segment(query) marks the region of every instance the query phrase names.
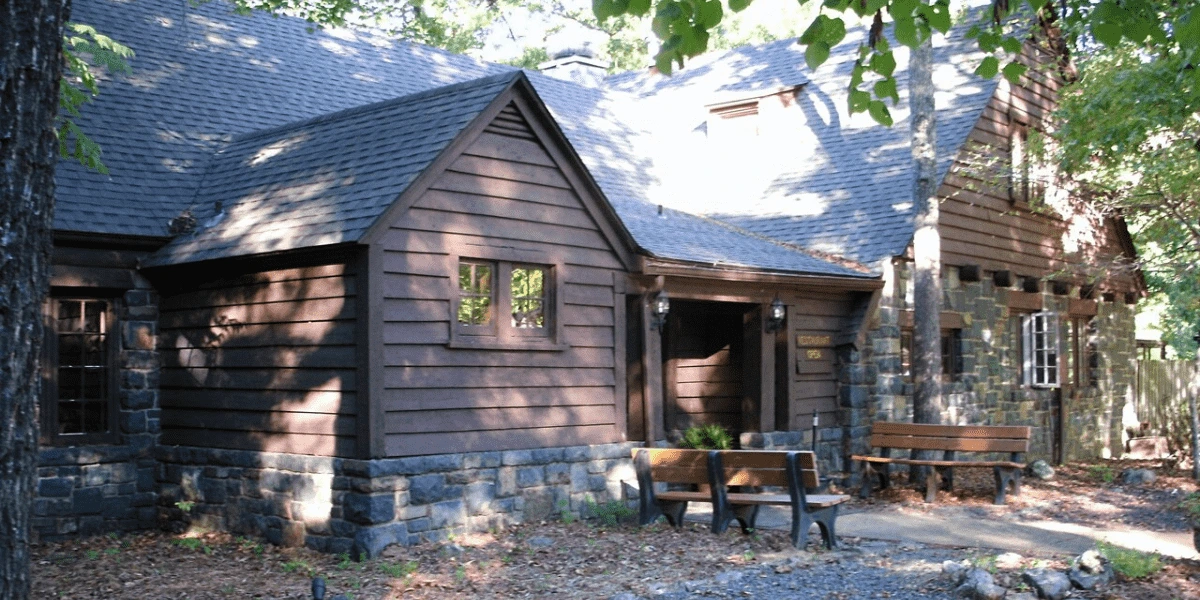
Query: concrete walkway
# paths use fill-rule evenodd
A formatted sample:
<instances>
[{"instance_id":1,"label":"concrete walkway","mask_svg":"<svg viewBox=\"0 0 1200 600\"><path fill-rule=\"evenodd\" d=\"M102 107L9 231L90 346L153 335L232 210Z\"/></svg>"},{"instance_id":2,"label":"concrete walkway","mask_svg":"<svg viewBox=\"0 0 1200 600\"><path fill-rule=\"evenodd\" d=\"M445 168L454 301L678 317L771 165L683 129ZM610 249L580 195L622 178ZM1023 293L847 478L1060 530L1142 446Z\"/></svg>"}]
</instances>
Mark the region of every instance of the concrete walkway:
<instances>
[{"instance_id":1,"label":"concrete walkway","mask_svg":"<svg viewBox=\"0 0 1200 600\"><path fill-rule=\"evenodd\" d=\"M839 516L836 527L838 536L870 539L914 542L941 546L985 548L1014 552L1027 556L1077 556L1102 540L1114 545L1180 558L1200 558L1193 546L1191 532L1160 532L1127 528L1117 529L1096 529L1076 524L1039 520L1011 521L1012 515L993 515L987 510L945 506L921 511L906 510L902 507L881 511L847 511ZM790 510L785 507L763 507L758 520L759 528L790 529ZM712 519L708 505L692 505L686 519L707 523Z\"/></svg>"}]
</instances>

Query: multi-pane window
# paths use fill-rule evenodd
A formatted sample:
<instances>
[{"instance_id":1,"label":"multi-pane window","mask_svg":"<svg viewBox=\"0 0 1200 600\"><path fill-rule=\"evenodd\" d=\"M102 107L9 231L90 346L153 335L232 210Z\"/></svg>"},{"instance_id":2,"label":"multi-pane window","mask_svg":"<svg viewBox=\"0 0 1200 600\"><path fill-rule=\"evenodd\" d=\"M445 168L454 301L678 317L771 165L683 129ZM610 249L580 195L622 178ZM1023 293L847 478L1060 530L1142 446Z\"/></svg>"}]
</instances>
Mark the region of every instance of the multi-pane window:
<instances>
[{"instance_id":1,"label":"multi-pane window","mask_svg":"<svg viewBox=\"0 0 1200 600\"><path fill-rule=\"evenodd\" d=\"M495 267L490 263L464 260L459 263L458 275L459 279L459 304L457 312L457 320L460 325L471 327L489 326L493 323L492 312L494 303L493 286Z\"/></svg>"},{"instance_id":2,"label":"multi-pane window","mask_svg":"<svg viewBox=\"0 0 1200 600\"><path fill-rule=\"evenodd\" d=\"M1010 147L1010 172L1009 187L1011 200L1015 202L1029 202L1031 187L1031 165L1028 153L1028 137L1027 130L1022 127L1014 127L1009 137Z\"/></svg>"},{"instance_id":3,"label":"multi-pane window","mask_svg":"<svg viewBox=\"0 0 1200 600\"><path fill-rule=\"evenodd\" d=\"M944 381L956 381L963 372L963 367L961 351L961 329L947 329L941 331L941 341L942 373ZM913 348L914 348L913 335L911 330L906 329L901 331L900 355L902 376L911 381Z\"/></svg>"},{"instance_id":4,"label":"multi-pane window","mask_svg":"<svg viewBox=\"0 0 1200 600\"><path fill-rule=\"evenodd\" d=\"M1052 388L1060 387L1059 367L1060 337L1057 314L1050 312L1040 312L1022 316L1022 348L1025 383L1033 387Z\"/></svg>"},{"instance_id":5,"label":"multi-pane window","mask_svg":"<svg viewBox=\"0 0 1200 600\"><path fill-rule=\"evenodd\" d=\"M1066 365L1068 370L1065 381L1079 388L1094 387L1095 382L1093 371L1097 366L1098 355L1095 342L1095 319L1087 317L1075 317L1067 321Z\"/></svg>"},{"instance_id":6,"label":"multi-pane window","mask_svg":"<svg viewBox=\"0 0 1200 600\"><path fill-rule=\"evenodd\" d=\"M513 267L511 273L511 289L512 315L511 326L517 329L544 329L546 325L546 309L548 302L546 283L547 268L523 265Z\"/></svg>"},{"instance_id":7,"label":"multi-pane window","mask_svg":"<svg viewBox=\"0 0 1200 600\"><path fill-rule=\"evenodd\" d=\"M469 336L479 342L489 338L516 343L527 343L531 337L549 337L553 321L553 270L548 266L470 259L460 259L458 266L457 302L454 309L458 326L455 335Z\"/></svg>"},{"instance_id":8,"label":"multi-pane window","mask_svg":"<svg viewBox=\"0 0 1200 600\"><path fill-rule=\"evenodd\" d=\"M49 367L53 377L53 402L45 407L48 438L64 441L68 439L101 436L111 431L113 394L113 325L110 301L95 299L57 299L52 302L52 321L55 335L50 345L50 358L53 362Z\"/></svg>"}]
</instances>

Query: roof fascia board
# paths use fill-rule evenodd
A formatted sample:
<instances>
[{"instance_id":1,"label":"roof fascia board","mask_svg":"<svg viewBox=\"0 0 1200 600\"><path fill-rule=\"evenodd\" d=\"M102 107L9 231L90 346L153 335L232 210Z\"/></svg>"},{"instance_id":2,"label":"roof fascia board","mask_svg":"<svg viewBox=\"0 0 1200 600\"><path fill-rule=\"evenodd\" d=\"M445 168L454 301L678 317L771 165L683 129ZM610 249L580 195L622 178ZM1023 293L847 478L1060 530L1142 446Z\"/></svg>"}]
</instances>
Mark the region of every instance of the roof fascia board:
<instances>
[{"instance_id":1,"label":"roof fascia board","mask_svg":"<svg viewBox=\"0 0 1200 600\"><path fill-rule=\"evenodd\" d=\"M665 276L687 278L704 279L725 282L748 283L787 286L820 286L824 289L843 291L871 291L883 288L884 282L880 276L867 276L857 277L851 276L819 275L779 272L769 272L745 268L725 267L706 265L696 265L673 261L653 260L642 260L642 274L648 276Z\"/></svg>"}]
</instances>

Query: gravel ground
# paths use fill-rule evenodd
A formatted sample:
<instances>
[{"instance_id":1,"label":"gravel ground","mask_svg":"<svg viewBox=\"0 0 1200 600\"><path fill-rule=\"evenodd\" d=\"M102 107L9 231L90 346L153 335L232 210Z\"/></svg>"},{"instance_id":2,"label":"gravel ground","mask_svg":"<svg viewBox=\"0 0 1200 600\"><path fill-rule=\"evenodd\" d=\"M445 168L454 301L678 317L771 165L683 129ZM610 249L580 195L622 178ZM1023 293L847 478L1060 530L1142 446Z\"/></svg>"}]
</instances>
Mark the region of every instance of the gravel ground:
<instances>
[{"instance_id":1,"label":"gravel ground","mask_svg":"<svg viewBox=\"0 0 1200 600\"><path fill-rule=\"evenodd\" d=\"M859 545L847 545L842 551L793 557L781 564L773 566L768 565L724 572L711 579L649 589L651 597L666 600L680 600L694 598L757 598L762 600L805 598L817 600L865 599L884 598L895 600L954 599L947 579L941 575L941 563L946 560L961 560L964 551L931 548L915 545L901 545L878 542L865 542ZM612 600L632 600L636 596L628 595Z\"/></svg>"}]
</instances>

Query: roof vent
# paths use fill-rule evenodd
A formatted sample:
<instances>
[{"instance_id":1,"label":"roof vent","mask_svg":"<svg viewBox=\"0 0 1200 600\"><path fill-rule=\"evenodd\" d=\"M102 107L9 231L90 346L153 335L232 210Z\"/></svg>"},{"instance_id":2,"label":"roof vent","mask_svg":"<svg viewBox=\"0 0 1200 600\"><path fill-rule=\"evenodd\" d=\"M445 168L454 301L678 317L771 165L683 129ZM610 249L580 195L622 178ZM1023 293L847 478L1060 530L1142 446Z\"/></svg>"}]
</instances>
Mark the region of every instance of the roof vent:
<instances>
[{"instance_id":1,"label":"roof vent","mask_svg":"<svg viewBox=\"0 0 1200 600\"><path fill-rule=\"evenodd\" d=\"M594 87L598 86L606 74L610 63L596 57L596 53L591 47L591 43L580 44L576 43L568 45L551 53L552 59L538 65L539 70L555 78L572 81L585 86Z\"/></svg>"}]
</instances>

